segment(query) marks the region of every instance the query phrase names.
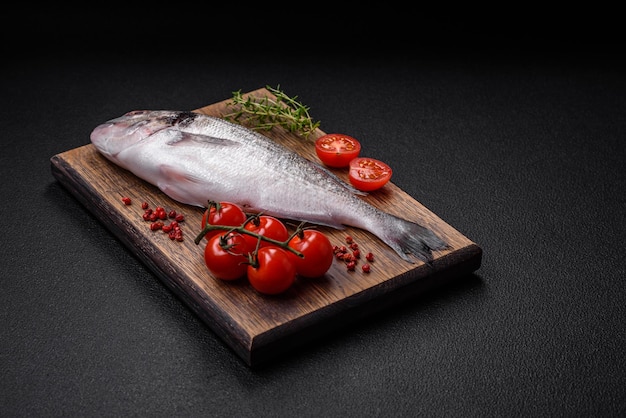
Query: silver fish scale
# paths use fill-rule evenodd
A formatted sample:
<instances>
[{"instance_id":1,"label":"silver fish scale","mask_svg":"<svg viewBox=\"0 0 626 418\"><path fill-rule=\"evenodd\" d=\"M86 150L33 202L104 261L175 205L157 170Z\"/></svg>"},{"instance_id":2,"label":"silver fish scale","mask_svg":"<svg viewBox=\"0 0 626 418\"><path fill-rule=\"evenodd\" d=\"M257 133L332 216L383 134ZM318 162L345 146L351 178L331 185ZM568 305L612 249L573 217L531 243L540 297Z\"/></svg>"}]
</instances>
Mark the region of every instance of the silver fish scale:
<instances>
[{"instance_id":1,"label":"silver fish scale","mask_svg":"<svg viewBox=\"0 0 626 418\"><path fill-rule=\"evenodd\" d=\"M371 205L358 197L359 192L324 167L305 158L251 129L212 116L176 111L134 111L96 127L91 135L92 143L105 157L158 187L172 198L188 204L205 205L208 200L230 201L277 217L341 228L347 225L367 230L391 247L403 259L413 262L408 253L427 263L432 262L432 251L447 248L446 243L428 229L418 224L387 213Z\"/></svg>"},{"instance_id":2,"label":"silver fish scale","mask_svg":"<svg viewBox=\"0 0 626 418\"><path fill-rule=\"evenodd\" d=\"M264 167L275 173L269 180L272 184L277 177L289 176L295 179L294 186L303 183L303 178L308 183L313 184L325 191L331 190L348 195L357 194L364 195L364 194L343 181L334 174L322 166L309 160L290 150L261 134L237 124L218 118L206 115L195 114L192 124L186 123L183 127L179 125L180 130L188 133L199 134L210 132L212 137L222 138L245 144L250 150L250 157L264 162Z\"/></svg>"}]
</instances>

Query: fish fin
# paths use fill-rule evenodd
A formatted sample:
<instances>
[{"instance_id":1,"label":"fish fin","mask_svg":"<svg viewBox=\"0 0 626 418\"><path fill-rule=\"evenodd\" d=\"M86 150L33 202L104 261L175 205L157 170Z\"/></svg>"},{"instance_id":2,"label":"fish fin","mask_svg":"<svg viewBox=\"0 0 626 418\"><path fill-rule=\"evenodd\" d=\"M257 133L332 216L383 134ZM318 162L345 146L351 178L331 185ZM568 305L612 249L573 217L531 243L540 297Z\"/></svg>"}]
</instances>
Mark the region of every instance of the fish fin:
<instances>
[{"instance_id":1,"label":"fish fin","mask_svg":"<svg viewBox=\"0 0 626 418\"><path fill-rule=\"evenodd\" d=\"M202 184L204 180L189 174L184 173L169 165L161 165L160 167L163 177L168 181L160 181L155 185L167 195L173 199L184 203L198 206L202 206L202 202L189 201L190 190Z\"/></svg>"},{"instance_id":2,"label":"fish fin","mask_svg":"<svg viewBox=\"0 0 626 418\"><path fill-rule=\"evenodd\" d=\"M411 254L425 263L430 265L433 260L433 256L432 251L443 250L449 248L448 244L439 237L431 230L417 223L405 220L394 216L400 221L395 223L399 228L390 228L386 230L381 238L405 260L412 262L408 255Z\"/></svg>"},{"instance_id":3,"label":"fish fin","mask_svg":"<svg viewBox=\"0 0 626 418\"><path fill-rule=\"evenodd\" d=\"M173 199L183 203L199 206L194 202L189 202L184 188L180 188L180 187L176 185L171 183L165 184L158 184L159 189L163 191L167 195Z\"/></svg>"},{"instance_id":4,"label":"fish fin","mask_svg":"<svg viewBox=\"0 0 626 418\"><path fill-rule=\"evenodd\" d=\"M309 222L311 222L319 226L327 227L339 230L344 230L346 229L346 225L339 223L324 222L318 221L317 220L313 222L305 219L301 219L300 221Z\"/></svg>"}]
</instances>

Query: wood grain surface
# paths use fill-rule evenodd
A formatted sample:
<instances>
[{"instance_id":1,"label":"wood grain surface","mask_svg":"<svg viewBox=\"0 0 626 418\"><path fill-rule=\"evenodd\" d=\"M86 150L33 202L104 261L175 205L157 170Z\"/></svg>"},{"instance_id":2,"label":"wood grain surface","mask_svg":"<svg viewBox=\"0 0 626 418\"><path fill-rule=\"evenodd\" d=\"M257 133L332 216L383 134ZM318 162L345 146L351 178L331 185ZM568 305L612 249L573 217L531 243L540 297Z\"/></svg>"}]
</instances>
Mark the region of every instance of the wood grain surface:
<instances>
[{"instance_id":1,"label":"wood grain surface","mask_svg":"<svg viewBox=\"0 0 626 418\"><path fill-rule=\"evenodd\" d=\"M171 199L156 188L102 157L91 143L56 155L51 158L52 175L135 254L250 366L264 363L315 338L415 295L431 287L477 270L482 261L482 249L391 182L382 189L365 196L365 200L386 211L429 227L449 244L449 249L435 252L432 266L416 260L414 264L404 261L380 240L368 232L352 228L338 230L321 227L334 244L342 245L346 236L351 234L364 252L373 252L376 257L369 275L358 269L349 273L343 261L335 260L326 276L316 279L299 279L286 293L275 296L265 296L258 293L244 280L234 282L222 282L211 277L203 261L204 240L197 246L193 240L200 231L202 209L182 204ZM182 227L186 238L183 242L172 241L162 232L150 230L149 225L142 217L141 201L147 201L153 208L159 205L186 215ZM325 133L319 129L306 139L278 128L263 132L265 135L316 162L313 140ZM223 116L229 99L194 111L215 116ZM265 88L247 94L272 96ZM133 204L127 206L120 200L124 196L131 197ZM347 173L343 170L332 170L346 181Z\"/></svg>"}]
</instances>

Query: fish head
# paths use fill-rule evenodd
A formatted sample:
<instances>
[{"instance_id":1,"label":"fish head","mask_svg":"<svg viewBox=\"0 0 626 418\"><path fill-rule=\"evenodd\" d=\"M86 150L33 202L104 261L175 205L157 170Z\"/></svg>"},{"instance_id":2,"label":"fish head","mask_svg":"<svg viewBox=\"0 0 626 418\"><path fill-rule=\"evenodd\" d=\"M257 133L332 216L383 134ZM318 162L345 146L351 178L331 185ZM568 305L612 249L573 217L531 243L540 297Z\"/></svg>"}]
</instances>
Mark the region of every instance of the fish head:
<instances>
[{"instance_id":1,"label":"fish head","mask_svg":"<svg viewBox=\"0 0 626 418\"><path fill-rule=\"evenodd\" d=\"M135 110L127 113L121 116L101 124L94 129L90 136L91 141L98 150L104 155L110 158L114 158L121 152L145 140L154 134L164 129L166 129L180 122L183 112Z\"/></svg>"}]
</instances>

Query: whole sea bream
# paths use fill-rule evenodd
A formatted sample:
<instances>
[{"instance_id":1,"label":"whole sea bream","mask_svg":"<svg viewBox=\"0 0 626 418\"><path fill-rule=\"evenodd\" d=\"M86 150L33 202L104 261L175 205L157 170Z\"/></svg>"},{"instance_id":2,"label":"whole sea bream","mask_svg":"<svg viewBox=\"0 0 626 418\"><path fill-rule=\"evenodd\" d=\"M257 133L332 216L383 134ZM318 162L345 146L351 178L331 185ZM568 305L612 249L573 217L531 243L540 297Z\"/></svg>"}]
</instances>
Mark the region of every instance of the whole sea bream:
<instances>
[{"instance_id":1,"label":"whole sea bream","mask_svg":"<svg viewBox=\"0 0 626 418\"><path fill-rule=\"evenodd\" d=\"M412 263L409 253L426 262L432 261L432 251L446 248L446 244L429 229L385 212L359 198L363 194L322 166L305 158L270 139L258 132L220 118L187 111L141 110L130 112L97 126L90 135L91 141L100 153L114 163L157 187L170 197L185 204L206 207L209 201L228 201L239 204L248 212L260 212L280 218L307 222L342 229L347 225L367 230L382 240L402 258Z\"/></svg>"}]
</instances>

